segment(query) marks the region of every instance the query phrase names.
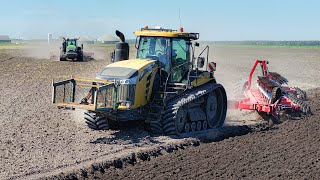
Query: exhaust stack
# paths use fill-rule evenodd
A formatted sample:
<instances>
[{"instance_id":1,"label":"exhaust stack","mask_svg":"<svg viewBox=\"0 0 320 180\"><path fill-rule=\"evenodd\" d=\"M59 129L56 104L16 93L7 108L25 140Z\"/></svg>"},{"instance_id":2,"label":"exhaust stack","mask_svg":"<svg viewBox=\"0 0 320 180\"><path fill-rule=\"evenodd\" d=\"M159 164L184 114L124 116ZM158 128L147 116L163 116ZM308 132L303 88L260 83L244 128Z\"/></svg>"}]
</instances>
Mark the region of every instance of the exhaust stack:
<instances>
[{"instance_id":1,"label":"exhaust stack","mask_svg":"<svg viewBox=\"0 0 320 180\"><path fill-rule=\"evenodd\" d=\"M114 45L116 46L114 51L111 55L111 61L114 62L125 60L128 60L129 58L129 44L125 42L125 38L124 34L117 30L116 30L115 34L119 37L120 41L121 42L118 42Z\"/></svg>"}]
</instances>

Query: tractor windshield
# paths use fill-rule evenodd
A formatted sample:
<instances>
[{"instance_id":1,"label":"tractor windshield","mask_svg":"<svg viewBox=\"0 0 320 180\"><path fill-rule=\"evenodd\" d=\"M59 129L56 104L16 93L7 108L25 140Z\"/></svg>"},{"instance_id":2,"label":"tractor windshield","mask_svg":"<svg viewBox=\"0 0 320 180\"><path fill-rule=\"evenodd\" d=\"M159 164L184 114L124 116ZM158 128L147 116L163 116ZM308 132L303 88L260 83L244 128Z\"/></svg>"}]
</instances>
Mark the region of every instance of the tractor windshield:
<instances>
[{"instance_id":1,"label":"tractor windshield","mask_svg":"<svg viewBox=\"0 0 320 180\"><path fill-rule=\"evenodd\" d=\"M76 40L70 40L68 41L67 42L67 46L76 46Z\"/></svg>"},{"instance_id":2,"label":"tractor windshield","mask_svg":"<svg viewBox=\"0 0 320 180\"><path fill-rule=\"evenodd\" d=\"M142 59L150 59L157 60L160 62L160 66L166 70L168 73L170 70L170 57L171 53L170 44L170 39L161 37L141 37L140 40L137 54L137 58Z\"/></svg>"}]
</instances>

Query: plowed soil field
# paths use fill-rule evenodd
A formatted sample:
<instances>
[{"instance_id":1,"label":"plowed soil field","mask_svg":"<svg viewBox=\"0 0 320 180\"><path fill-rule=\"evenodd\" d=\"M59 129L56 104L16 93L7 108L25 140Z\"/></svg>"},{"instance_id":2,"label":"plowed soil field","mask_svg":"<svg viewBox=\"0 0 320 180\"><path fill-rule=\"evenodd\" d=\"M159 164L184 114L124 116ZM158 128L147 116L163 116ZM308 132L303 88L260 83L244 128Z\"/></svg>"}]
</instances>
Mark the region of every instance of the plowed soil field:
<instances>
[{"instance_id":1,"label":"plowed soil field","mask_svg":"<svg viewBox=\"0 0 320 180\"><path fill-rule=\"evenodd\" d=\"M240 112L232 110L228 112L226 125L222 129L190 137L183 137L177 138L164 136L158 137L151 137L144 129L141 123L126 124L118 130L94 131L87 128L84 124L82 111L66 111L60 110L51 105L51 79L66 79L72 76L79 77L95 77L96 73L109 63L110 59L106 56L112 51L113 47L92 47L96 54L104 55L94 60L83 62L61 62L41 56L27 48L19 49L0 49L0 179L31 179L51 177L70 178L101 178L120 179L124 178L139 179L215 179L219 178L228 179L248 178L253 179L281 178L286 179L290 178L297 179L319 179L320 159L319 112L320 78L319 72L320 49L234 48L218 48L211 51L210 60L217 62L218 68L216 74L217 81L225 86L229 98L234 97L232 90L234 83L247 77L255 59L266 59L270 61L270 69L281 74L290 80L290 85L299 87L308 91L308 95L314 115L306 119L295 121L289 121L271 128L267 127L265 122L254 112Z\"/></svg>"}]
</instances>

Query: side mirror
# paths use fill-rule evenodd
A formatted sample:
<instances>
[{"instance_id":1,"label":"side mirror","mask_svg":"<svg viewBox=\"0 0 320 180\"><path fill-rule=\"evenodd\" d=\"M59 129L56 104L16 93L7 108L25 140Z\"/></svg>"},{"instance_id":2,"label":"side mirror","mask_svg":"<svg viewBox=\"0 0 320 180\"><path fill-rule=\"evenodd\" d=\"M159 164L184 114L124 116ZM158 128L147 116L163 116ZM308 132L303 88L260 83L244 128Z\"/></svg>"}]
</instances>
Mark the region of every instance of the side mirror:
<instances>
[{"instance_id":1,"label":"side mirror","mask_svg":"<svg viewBox=\"0 0 320 180\"><path fill-rule=\"evenodd\" d=\"M110 53L111 62L114 63L115 57L115 51L114 51Z\"/></svg>"},{"instance_id":2,"label":"side mirror","mask_svg":"<svg viewBox=\"0 0 320 180\"><path fill-rule=\"evenodd\" d=\"M81 48L83 51L83 44L81 44Z\"/></svg>"},{"instance_id":3,"label":"side mirror","mask_svg":"<svg viewBox=\"0 0 320 180\"><path fill-rule=\"evenodd\" d=\"M205 59L204 57L198 57L197 62L197 67L199 68L203 68L204 67Z\"/></svg>"},{"instance_id":4,"label":"side mirror","mask_svg":"<svg viewBox=\"0 0 320 180\"><path fill-rule=\"evenodd\" d=\"M138 42L140 41L140 37L138 35L136 38L135 44L135 48L138 49Z\"/></svg>"},{"instance_id":5,"label":"side mirror","mask_svg":"<svg viewBox=\"0 0 320 180\"><path fill-rule=\"evenodd\" d=\"M197 42L195 42L195 46L198 47L199 47L200 44Z\"/></svg>"}]
</instances>

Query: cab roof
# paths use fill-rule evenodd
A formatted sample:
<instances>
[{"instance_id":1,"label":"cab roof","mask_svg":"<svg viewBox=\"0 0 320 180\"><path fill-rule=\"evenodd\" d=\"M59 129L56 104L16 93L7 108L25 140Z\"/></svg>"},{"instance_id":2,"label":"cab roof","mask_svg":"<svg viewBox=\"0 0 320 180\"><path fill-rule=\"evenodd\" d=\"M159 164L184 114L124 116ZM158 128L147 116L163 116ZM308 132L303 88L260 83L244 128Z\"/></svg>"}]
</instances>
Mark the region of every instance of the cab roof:
<instances>
[{"instance_id":1,"label":"cab roof","mask_svg":"<svg viewBox=\"0 0 320 180\"><path fill-rule=\"evenodd\" d=\"M199 33L195 33L181 32L176 30L168 29L157 29L141 28L141 30L136 31L133 33L137 36L144 36L161 37L166 37L173 38L171 37L180 38L185 38L193 40L195 40L199 39Z\"/></svg>"}]
</instances>

